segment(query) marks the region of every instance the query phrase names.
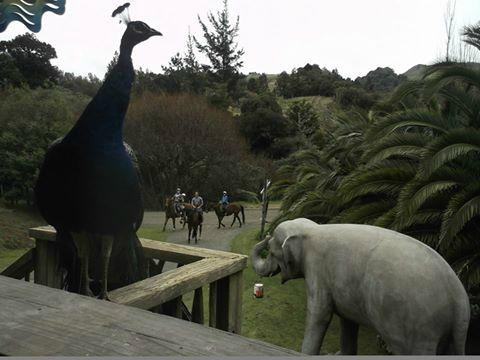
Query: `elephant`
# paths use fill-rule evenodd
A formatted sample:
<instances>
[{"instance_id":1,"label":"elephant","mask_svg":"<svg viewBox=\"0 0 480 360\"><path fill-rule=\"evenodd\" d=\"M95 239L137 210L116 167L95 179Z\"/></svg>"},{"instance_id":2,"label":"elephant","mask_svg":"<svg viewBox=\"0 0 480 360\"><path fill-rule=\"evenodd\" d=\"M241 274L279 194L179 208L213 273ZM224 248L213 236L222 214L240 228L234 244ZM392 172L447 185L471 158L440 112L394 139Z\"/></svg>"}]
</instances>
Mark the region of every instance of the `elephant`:
<instances>
[{"instance_id":1,"label":"elephant","mask_svg":"<svg viewBox=\"0 0 480 360\"><path fill-rule=\"evenodd\" d=\"M463 285L446 261L433 249L412 237L387 229L375 226L354 224L319 224L307 219L299 218L280 223L275 229L272 236L268 235L251 250L251 261L255 272L263 278L281 273L281 284L291 279L305 278L307 301L306 323L302 349L305 354L318 355L327 329L334 313L339 316L341 324L341 355L356 355L359 324L372 328L380 335L395 355L432 355L445 353L463 355L470 317L469 299ZM261 255L268 247L266 258Z\"/></svg>"}]
</instances>

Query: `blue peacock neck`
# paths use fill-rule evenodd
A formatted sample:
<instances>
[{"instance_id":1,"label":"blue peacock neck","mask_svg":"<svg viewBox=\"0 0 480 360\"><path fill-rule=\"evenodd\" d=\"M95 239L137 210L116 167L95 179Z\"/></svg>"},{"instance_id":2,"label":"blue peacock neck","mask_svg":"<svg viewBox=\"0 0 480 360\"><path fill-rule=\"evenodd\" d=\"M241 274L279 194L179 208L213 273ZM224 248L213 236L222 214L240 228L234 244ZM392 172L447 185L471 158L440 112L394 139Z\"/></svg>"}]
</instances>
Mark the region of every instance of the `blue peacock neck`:
<instances>
[{"instance_id":1,"label":"blue peacock neck","mask_svg":"<svg viewBox=\"0 0 480 360\"><path fill-rule=\"evenodd\" d=\"M133 45L126 41L124 36L120 47L120 51L117 64L113 67L95 96L87 106L80 118L67 136L65 137L66 141L71 141L95 148L106 148L123 147L123 124L130 99L130 94L134 79L134 71L131 57L133 49Z\"/></svg>"}]
</instances>

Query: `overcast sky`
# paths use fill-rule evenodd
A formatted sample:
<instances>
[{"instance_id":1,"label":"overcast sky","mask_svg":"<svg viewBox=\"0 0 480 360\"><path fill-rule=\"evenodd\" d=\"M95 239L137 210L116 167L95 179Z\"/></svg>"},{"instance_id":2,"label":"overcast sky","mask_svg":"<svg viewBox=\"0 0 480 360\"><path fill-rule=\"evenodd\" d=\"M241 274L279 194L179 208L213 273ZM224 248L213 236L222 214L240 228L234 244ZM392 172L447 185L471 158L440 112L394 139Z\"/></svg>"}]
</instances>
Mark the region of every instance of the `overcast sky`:
<instances>
[{"instance_id":1,"label":"overcast sky","mask_svg":"<svg viewBox=\"0 0 480 360\"><path fill-rule=\"evenodd\" d=\"M240 33L238 41L245 51L243 73L255 72L278 73L284 70L290 71L307 63L316 63L331 70L337 68L342 76L354 78L376 68L388 66L401 74L414 65L432 63L444 53L445 34L444 15L449 0L229 0L231 16L240 15ZM43 18L43 27L37 38L53 45L57 51L58 58L53 62L62 70L84 75L90 72L102 78L107 66L119 44L124 28L117 20L110 17L112 11L125 1L109 0L67 0L66 13L62 16L46 13ZM130 12L132 20L141 20L163 33L163 38L155 37L137 47L133 54L134 66L158 72L177 51L183 52L189 27L194 35L201 36L197 15L205 19L209 11L215 12L222 8L222 0L131 0ZM473 24L480 20L480 0L456 0L456 24L458 29L467 24ZM0 36L0 40L7 40L27 31L21 23L13 22Z\"/></svg>"}]
</instances>

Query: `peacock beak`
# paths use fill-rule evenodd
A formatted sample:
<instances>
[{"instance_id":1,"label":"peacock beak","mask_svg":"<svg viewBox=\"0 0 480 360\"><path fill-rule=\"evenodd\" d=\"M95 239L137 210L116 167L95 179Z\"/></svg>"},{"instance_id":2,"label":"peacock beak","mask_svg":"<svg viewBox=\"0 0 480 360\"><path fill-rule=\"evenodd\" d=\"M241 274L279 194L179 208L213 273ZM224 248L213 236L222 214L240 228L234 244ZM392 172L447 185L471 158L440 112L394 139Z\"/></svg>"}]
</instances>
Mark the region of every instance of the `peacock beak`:
<instances>
[{"instance_id":1,"label":"peacock beak","mask_svg":"<svg viewBox=\"0 0 480 360\"><path fill-rule=\"evenodd\" d=\"M162 36L164 35L160 32L153 29L150 29L150 36Z\"/></svg>"}]
</instances>

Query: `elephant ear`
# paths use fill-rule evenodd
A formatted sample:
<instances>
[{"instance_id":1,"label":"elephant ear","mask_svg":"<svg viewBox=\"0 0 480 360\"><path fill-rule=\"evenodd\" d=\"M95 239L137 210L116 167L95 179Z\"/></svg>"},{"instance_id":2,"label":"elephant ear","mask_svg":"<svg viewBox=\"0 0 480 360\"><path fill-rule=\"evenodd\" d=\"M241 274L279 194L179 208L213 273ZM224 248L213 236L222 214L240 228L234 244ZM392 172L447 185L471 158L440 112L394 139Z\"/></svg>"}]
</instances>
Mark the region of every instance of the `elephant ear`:
<instances>
[{"instance_id":1,"label":"elephant ear","mask_svg":"<svg viewBox=\"0 0 480 360\"><path fill-rule=\"evenodd\" d=\"M282 245L283 257L285 266L287 270L290 274L296 274L298 271L298 264L299 260L302 255L302 250L301 241L302 237L298 235L287 236Z\"/></svg>"}]
</instances>

